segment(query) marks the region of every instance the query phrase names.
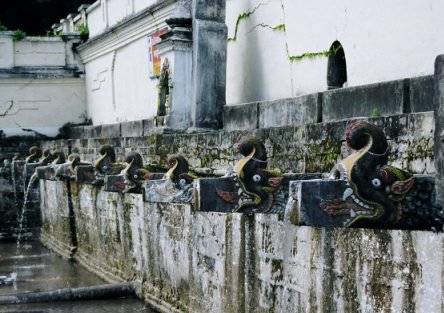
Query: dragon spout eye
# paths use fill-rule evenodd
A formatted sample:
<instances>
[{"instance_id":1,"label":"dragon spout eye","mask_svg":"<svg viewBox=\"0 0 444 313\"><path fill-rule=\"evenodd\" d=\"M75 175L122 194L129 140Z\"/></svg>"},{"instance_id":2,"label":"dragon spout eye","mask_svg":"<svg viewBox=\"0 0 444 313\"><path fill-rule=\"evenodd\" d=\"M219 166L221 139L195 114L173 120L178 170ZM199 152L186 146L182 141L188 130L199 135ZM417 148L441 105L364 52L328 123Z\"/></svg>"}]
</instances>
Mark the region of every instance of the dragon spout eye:
<instances>
[{"instance_id":1,"label":"dragon spout eye","mask_svg":"<svg viewBox=\"0 0 444 313\"><path fill-rule=\"evenodd\" d=\"M185 178L181 178L179 181L179 186L184 187L187 183L187 182Z\"/></svg>"},{"instance_id":2,"label":"dragon spout eye","mask_svg":"<svg viewBox=\"0 0 444 313\"><path fill-rule=\"evenodd\" d=\"M379 187L381 186L381 182L378 178L374 178L373 180L372 178L372 182L371 180L373 186L378 188Z\"/></svg>"},{"instance_id":3,"label":"dragon spout eye","mask_svg":"<svg viewBox=\"0 0 444 313\"><path fill-rule=\"evenodd\" d=\"M262 179L260 175L256 174L255 174L252 178L255 183L256 181L256 183L261 181L261 179Z\"/></svg>"},{"instance_id":4,"label":"dragon spout eye","mask_svg":"<svg viewBox=\"0 0 444 313\"><path fill-rule=\"evenodd\" d=\"M133 177L134 179L138 179L138 175L134 175Z\"/></svg>"}]
</instances>

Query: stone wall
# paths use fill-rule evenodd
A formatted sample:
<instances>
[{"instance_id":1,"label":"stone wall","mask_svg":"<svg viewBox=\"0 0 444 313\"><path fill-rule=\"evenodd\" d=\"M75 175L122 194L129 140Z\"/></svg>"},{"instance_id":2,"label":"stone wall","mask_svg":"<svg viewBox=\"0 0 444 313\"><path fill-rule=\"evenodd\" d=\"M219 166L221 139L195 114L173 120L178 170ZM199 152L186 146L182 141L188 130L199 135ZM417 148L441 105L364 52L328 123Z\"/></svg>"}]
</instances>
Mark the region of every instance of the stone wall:
<instances>
[{"instance_id":1,"label":"stone wall","mask_svg":"<svg viewBox=\"0 0 444 313\"><path fill-rule=\"evenodd\" d=\"M376 117L419 112L433 111L433 97L434 91L433 76L423 76L412 78L354 87L342 88L293 98L271 101L256 102L233 106L225 106L224 111L224 129L229 130L243 130L292 125L300 125L323 122L328 122L360 117Z\"/></svg>"},{"instance_id":2,"label":"stone wall","mask_svg":"<svg viewBox=\"0 0 444 313\"><path fill-rule=\"evenodd\" d=\"M62 150L67 154L73 152L79 153L83 159L91 162L97 158L99 146L105 143L111 144L115 147L117 156L122 160L125 154L132 150L136 150L141 153L146 162L165 162L169 154L182 153L194 167L222 170L232 166L239 157L234 145L243 135L253 134L264 141L268 154L270 167L279 169L284 172L303 173L328 173L336 163L350 153L344 141L344 134L346 127L353 120L343 121L334 122L239 131L215 131L206 133L174 134L154 134L150 131L139 137L121 137L123 128L120 124L106 125L96 127L88 126L77 128L84 139L46 141L43 146L52 150ZM384 129L390 144L389 163L415 173L434 174L433 151L434 121L433 112L425 112L370 119ZM135 122L136 129L140 130L140 122ZM101 136L105 132L108 138Z\"/></svg>"},{"instance_id":3,"label":"stone wall","mask_svg":"<svg viewBox=\"0 0 444 313\"><path fill-rule=\"evenodd\" d=\"M73 257L90 269L111 281L126 280L139 280L141 284L140 295L154 307L162 311L179 312L393 312L441 312L444 308L443 279L444 237L442 233L411 231L357 229L325 229L292 225L286 217L278 215L193 212L189 204L159 204L144 202L142 195L109 193L98 187L79 185L77 195L73 194L74 210L77 228L78 251ZM43 186L41 190L49 198L61 197ZM63 189L64 182L49 182L55 189ZM61 241L68 237L63 234L53 233ZM55 208L41 206L47 213Z\"/></svg>"},{"instance_id":4,"label":"stone wall","mask_svg":"<svg viewBox=\"0 0 444 313\"><path fill-rule=\"evenodd\" d=\"M44 224L42 239L50 248L61 247L87 268L110 281L137 280L142 283L138 294L150 305L164 312L378 312L440 312L443 308L444 234L425 231L414 231L318 228L293 225L287 215L195 212L190 204L165 204L145 202L142 195L105 192L103 187L71 183L69 194L65 182L45 182L40 184L44 201L41 208L43 216L53 216L54 220L46 219L46 223L59 224L58 226ZM279 168L284 172L320 172L326 174L337 161L350 153L343 140L344 132L351 120L245 131L214 131L206 133L147 134L139 137L118 137L123 131L131 133L131 123L102 127L85 127L84 130L94 132L96 138L46 141L42 144L44 148L80 153L83 160L94 161L100 144L109 143L115 146L120 159L131 150L138 150L147 162L164 162L169 154L182 152L193 166L222 170L234 165L239 156L233 146L243 134L254 134L264 140L270 160L269 166ZM415 173L434 174L433 153L434 119L432 111L371 119L383 127L390 143L390 163ZM68 201L60 198L71 197L74 228L65 223ZM134 126L134 133L143 133L143 122ZM103 131L107 134L113 134L112 138L100 138ZM72 249L73 237L76 243L76 250ZM49 203L64 204L56 206Z\"/></svg>"}]
</instances>

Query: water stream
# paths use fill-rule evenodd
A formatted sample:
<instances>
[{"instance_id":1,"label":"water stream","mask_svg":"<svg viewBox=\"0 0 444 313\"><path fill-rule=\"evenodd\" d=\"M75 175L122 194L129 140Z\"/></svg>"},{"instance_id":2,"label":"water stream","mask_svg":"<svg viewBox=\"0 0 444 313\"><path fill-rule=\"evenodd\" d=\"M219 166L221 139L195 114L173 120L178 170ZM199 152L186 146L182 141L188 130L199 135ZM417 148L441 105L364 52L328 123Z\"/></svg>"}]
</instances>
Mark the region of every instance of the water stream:
<instances>
[{"instance_id":1,"label":"water stream","mask_svg":"<svg viewBox=\"0 0 444 313\"><path fill-rule=\"evenodd\" d=\"M24 199L21 212L20 215L19 222L19 226L17 238L17 249L20 249L20 245L22 233L24 231L23 227L23 223L25 218L27 205L28 205L30 191L33 184L37 179L37 173L35 172L30 178L29 182L28 182L27 186L25 185Z\"/></svg>"}]
</instances>

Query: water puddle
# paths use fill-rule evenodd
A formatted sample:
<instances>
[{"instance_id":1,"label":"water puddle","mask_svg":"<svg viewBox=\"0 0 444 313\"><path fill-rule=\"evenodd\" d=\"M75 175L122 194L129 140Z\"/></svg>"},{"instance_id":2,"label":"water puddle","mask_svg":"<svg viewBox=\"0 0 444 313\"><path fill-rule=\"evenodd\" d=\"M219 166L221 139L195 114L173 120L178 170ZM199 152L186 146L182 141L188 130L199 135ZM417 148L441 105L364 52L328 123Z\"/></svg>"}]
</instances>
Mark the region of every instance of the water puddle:
<instances>
[{"instance_id":1,"label":"water puddle","mask_svg":"<svg viewBox=\"0 0 444 313\"><path fill-rule=\"evenodd\" d=\"M4 284L0 285L0 296L26 292L47 291L64 288L72 288L92 286L105 284L106 282L87 271L75 262L65 260L52 253L36 241L22 243L18 248L16 243L6 243L0 242L0 276L5 276L10 277L12 273L16 273L16 281L8 285ZM95 300L43 303L16 305L0 305L0 312L24 312L35 313L46 312L50 313L69 312L80 312L84 313L101 312L111 313L118 312L135 312L152 313L153 311L145 307L143 302L134 298L121 298L117 299Z\"/></svg>"},{"instance_id":2,"label":"water puddle","mask_svg":"<svg viewBox=\"0 0 444 313\"><path fill-rule=\"evenodd\" d=\"M123 298L121 299L91 300L84 301L66 302L45 303L41 303L21 305L2 305L0 308L0 312L5 313L62 313L127 313L131 312L148 313L155 313L144 306L143 302L137 299L131 298Z\"/></svg>"}]
</instances>

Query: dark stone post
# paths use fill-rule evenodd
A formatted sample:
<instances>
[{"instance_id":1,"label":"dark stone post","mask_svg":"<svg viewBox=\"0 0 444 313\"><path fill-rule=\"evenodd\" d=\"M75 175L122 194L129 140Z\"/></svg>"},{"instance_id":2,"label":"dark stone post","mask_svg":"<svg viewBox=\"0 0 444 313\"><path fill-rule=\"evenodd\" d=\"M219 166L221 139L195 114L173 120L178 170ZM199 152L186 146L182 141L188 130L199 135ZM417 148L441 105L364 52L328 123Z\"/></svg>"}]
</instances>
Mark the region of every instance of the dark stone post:
<instances>
[{"instance_id":1,"label":"dark stone post","mask_svg":"<svg viewBox=\"0 0 444 313\"><path fill-rule=\"evenodd\" d=\"M227 28L225 24L225 4L226 0L216 0L212 1L198 0L192 0L193 32L193 86L191 115L193 128L198 129L216 129L222 127L222 114L225 103L226 77L227 32Z\"/></svg>"},{"instance_id":2,"label":"dark stone post","mask_svg":"<svg viewBox=\"0 0 444 313\"><path fill-rule=\"evenodd\" d=\"M444 55L438 55L435 61L434 88L435 92L434 96L435 114L435 149L434 153L436 173L435 185L436 197L436 204L444 206L444 161L443 157L444 143Z\"/></svg>"}]
</instances>

